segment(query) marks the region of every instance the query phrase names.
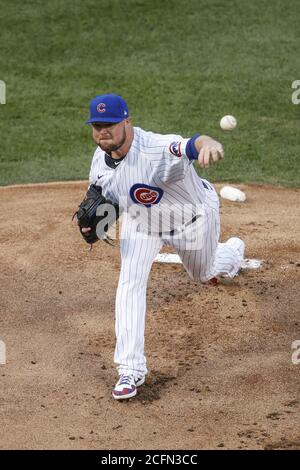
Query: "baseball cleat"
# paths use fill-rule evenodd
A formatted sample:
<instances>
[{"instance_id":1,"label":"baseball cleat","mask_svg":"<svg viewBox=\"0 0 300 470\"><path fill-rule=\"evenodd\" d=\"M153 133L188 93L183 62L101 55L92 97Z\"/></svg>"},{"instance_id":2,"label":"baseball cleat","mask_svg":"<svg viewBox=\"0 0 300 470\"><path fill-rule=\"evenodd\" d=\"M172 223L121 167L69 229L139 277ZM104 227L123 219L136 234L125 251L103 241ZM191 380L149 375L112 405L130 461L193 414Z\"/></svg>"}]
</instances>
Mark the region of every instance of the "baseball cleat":
<instances>
[{"instance_id":1,"label":"baseball cleat","mask_svg":"<svg viewBox=\"0 0 300 470\"><path fill-rule=\"evenodd\" d=\"M128 399L134 397L137 393L137 387L141 385L145 382L145 376L135 379L133 375L123 375L125 374L121 375L112 392L113 398L117 400Z\"/></svg>"}]
</instances>

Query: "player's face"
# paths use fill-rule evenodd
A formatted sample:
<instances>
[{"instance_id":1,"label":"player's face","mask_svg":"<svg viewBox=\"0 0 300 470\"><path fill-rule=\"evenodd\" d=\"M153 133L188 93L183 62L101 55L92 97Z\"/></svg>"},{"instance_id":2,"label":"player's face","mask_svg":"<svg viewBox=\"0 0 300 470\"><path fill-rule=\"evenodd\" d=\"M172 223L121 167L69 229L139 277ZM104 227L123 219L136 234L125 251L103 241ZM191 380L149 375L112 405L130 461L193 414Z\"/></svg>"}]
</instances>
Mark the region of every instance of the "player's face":
<instances>
[{"instance_id":1,"label":"player's face","mask_svg":"<svg viewBox=\"0 0 300 470\"><path fill-rule=\"evenodd\" d=\"M101 122L92 124L93 134L93 138L95 142L103 151L110 152L118 150L125 143L126 139L126 119L118 123L103 123Z\"/></svg>"}]
</instances>

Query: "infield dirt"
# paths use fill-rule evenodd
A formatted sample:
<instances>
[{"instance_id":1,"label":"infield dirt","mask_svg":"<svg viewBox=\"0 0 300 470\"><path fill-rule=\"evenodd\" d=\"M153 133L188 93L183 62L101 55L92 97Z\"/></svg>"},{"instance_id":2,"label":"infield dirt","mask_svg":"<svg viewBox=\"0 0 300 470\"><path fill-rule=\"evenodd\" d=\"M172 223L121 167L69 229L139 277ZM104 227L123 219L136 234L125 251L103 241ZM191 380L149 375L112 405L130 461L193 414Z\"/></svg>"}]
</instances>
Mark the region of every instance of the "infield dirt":
<instances>
[{"instance_id":1,"label":"infield dirt","mask_svg":"<svg viewBox=\"0 0 300 470\"><path fill-rule=\"evenodd\" d=\"M181 265L163 265L154 263L150 276L147 295L146 352L148 360L149 374L137 397L124 403L113 401L110 390L116 379L113 357L114 345L114 303L120 264L118 248L98 242L90 252L71 219L86 190L87 182L7 187L0 188L2 218L0 236L1 277L0 290L0 338L6 345L7 363L0 366L1 449L300 449L300 364L292 364L292 342L300 340L299 287L299 237L300 229L299 190L261 186L238 185L248 195L245 203L221 201L222 241L237 234L246 242L246 257L265 260L263 267L240 275L229 285L202 285L191 281Z\"/></svg>"}]
</instances>

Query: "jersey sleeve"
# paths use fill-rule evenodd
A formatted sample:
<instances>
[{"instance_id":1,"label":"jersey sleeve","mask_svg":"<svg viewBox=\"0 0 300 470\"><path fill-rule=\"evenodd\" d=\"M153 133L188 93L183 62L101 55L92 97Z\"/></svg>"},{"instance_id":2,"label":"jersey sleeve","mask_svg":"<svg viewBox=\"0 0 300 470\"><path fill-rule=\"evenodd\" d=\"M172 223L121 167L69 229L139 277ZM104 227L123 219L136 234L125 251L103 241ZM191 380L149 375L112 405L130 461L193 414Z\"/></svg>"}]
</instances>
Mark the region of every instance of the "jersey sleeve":
<instances>
[{"instance_id":1,"label":"jersey sleeve","mask_svg":"<svg viewBox=\"0 0 300 470\"><path fill-rule=\"evenodd\" d=\"M89 184L94 184L97 182L98 170L99 156L99 152L97 148L94 153L93 158L91 164L89 175Z\"/></svg>"},{"instance_id":2,"label":"jersey sleeve","mask_svg":"<svg viewBox=\"0 0 300 470\"><path fill-rule=\"evenodd\" d=\"M150 148L154 150L151 160L155 163L156 176L164 183L173 183L184 179L186 174L189 170L192 162L185 153L186 145L189 139L186 139L179 135L171 134L168 135L152 134L151 139Z\"/></svg>"}]
</instances>

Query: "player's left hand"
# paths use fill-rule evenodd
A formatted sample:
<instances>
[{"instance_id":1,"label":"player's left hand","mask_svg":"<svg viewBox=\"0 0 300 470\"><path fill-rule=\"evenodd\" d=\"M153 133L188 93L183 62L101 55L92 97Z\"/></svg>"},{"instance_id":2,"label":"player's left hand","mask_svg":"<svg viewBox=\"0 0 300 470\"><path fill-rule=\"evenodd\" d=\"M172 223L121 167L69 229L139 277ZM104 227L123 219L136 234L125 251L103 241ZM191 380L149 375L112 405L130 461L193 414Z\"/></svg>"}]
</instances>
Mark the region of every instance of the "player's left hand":
<instances>
[{"instance_id":1,"label":"player's left hand","mask_svg":"<svg viewBox=\"0 0 300 470\"><path fill-rule=\"evenodd\" d=\"M208 136L200 136L197 144L200 145L200 150L198 155L198 159L199 165L203 168L209 168L210 164L218 161L219 160L224 158L224 150L222 145L217 141Z\"/></svg>"}]
</instances>

